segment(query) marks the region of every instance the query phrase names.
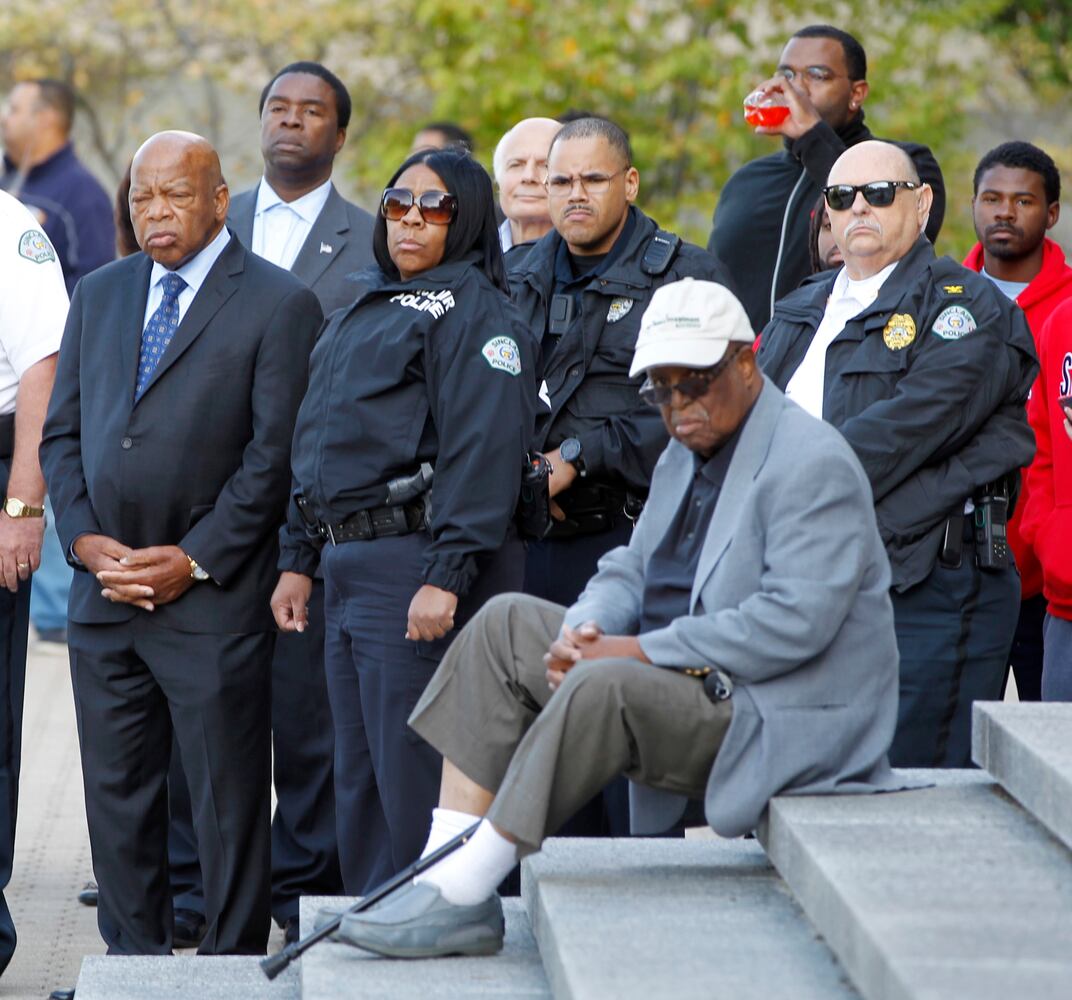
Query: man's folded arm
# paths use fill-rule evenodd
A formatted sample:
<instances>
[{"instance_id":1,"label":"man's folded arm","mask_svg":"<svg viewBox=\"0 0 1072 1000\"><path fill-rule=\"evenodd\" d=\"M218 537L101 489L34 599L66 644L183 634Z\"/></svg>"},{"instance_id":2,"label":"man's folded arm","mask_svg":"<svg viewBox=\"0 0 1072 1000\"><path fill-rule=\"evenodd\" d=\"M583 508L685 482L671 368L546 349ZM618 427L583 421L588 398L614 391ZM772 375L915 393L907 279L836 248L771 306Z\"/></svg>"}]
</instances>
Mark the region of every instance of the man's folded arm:
<instances>
[{"instance_id":1,"label":"man's folded arm","mask_svg":"<svg viewBox=\"0 0 1072 1000\"><path fill-rule=\"evenodd\" d=\"M70 307L62 340L54 384L43 429L39 454L56 522L56 528L64 551L72 565L80 566L71 556L73 542L82 535L102 533L90 500L82 463L81 444L80 359L82 329L83 298L80 285L75 291Z\"/></svg>"},{"instance_id":2,"label":"man's folded arm","mask_svg":"<svg viewBox=\"0 0 1072 1000\"><path fill-rule=\"evenodd\" d=\"M852 608L868 566L869 555L877 550L874 514L861 475L844 456L839 456L808 476L789 476L761 502L771 505L766 525L765 563L759 589L738 606L700 615L680 617L664 628L640 635L639 642L648 658L658 666L673 668L716 666L735 678L754 683L786 674L823 651L834 638Z\"/></svg>"}]
</instances>

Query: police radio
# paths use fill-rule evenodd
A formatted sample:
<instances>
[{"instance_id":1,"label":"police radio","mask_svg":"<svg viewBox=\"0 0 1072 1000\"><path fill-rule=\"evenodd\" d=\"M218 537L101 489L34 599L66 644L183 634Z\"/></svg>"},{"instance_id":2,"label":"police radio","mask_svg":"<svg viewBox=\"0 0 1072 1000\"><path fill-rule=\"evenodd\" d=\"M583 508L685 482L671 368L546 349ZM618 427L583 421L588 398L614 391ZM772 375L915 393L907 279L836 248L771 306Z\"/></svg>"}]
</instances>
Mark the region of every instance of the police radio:
<instances>
[{"instance_id":1,"label":"police radio","mask_svg":"<svg viewBox=\"0 0 1072 1000\"><path fill-rule=\"evenodd\" d=\"M548 330L551 335L561 337L567 333L573 318L574 304L573 296L566 294L554 294L552 298L549 313Z\"/></svg>"},{"instance_id":2,"label":"police radio","mask_svg":"<svg viewBox=\"0 0 1072 1000\"><path fill-rule=\"evenodd\" d=\"M999 481L984 486L974 503L973 519L977 565L983 570L1000 571L1009 566L1009 551L1007 537L1007 526L1009 499L1003 482Z\"/></svg>"},{"instance_id":3,"label":"police radio","mask_svg":"<svg viewBox=\"0 0 1072 1000\"><path fill-rule=\"evenodd\" d=\"M681 238L675 234L660 229L654 234L647 247L641 261L641 270L646 274L653 276L660 276L668 270L681 244Z\"/></svg>"}]
</instances>

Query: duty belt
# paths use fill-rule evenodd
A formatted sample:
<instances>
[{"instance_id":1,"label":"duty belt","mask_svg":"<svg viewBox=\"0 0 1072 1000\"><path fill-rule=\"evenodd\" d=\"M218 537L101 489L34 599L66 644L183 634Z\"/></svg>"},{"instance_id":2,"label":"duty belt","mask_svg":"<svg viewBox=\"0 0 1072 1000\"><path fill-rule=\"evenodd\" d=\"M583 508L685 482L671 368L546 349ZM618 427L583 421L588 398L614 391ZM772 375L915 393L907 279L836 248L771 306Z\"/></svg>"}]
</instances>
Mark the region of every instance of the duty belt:
<instances>
[{"instance_id":1,"label":"duty belt","mask_svg":"<svg viewBox=\"0 0 1072 1000\"><path fill-rule=\"evenodd\" d=\"M400 536L413 533L423 528L425 517L425 507L421 501L411 503L373 508L358 511L336 524L320 522L321 535L335 545L357 540L369 540L378 538Z\"/></svg>"}]
</instances>

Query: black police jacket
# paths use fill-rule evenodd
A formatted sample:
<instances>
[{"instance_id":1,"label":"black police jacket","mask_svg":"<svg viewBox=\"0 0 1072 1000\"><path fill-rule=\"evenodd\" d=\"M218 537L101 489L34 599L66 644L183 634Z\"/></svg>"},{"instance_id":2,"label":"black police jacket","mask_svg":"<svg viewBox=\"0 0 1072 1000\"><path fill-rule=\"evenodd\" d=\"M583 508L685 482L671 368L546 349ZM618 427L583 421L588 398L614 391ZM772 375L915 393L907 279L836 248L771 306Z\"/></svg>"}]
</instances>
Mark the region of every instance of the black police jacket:
<instances>
[{"instance_id":1,"label":"black police jacket","mask_svg":"<svg viewBox=\"0 0 1072 1000\"><path fill-rule=\"evenodd\" d=\"M838 131L823 121L795 140L786 140L784 150L749 162L731 176L721 192L707 249L721 257L741 292L740 297L755 331L761 330L772 314L773 302L795 289L810 272L808 237L811 216L834 162L849 147L874 137L864 123L863 111ZM940 167L928 147L917 143L897 142L913 160L921 179L933 188L934 198L925 234L936 243L945 212L945 189Z\"/></svg>"},{"instance_id":2,"label":"black police jacket","mask_svg":"<svg viewBox=\"0 0 1072 1000\"><path fill-rule=\"evenodd\" d=\"M424 461L433 465L431 543L427 551L423 581L462 596L476 577L476 555L498 551L505 538L517 504L523 460L532 436L536 396L536 347L507 295L494 287L472 258L432 268L408 281L391 281L378 270L361 272L367 291L349 308L332 313L312 354L309 387L298 414L292 452L294 491L305 495L321 522L338 523L358 511L387 504L387 482L416 472ZM317 565L319 544L308 537L293 502L281 538L280 569L312 575Z\"/></svg>"},{"instance_id":3,"label":"black police jacket","mask_svg":"<svg viewBox=\"0 0 1072 1000\"><path fill-rule=\"evenodd\" d=\"M895 588L901 591L924 579L935 566L944 524L983 485L1009 473L1013 478L1034 456L1034 438L1023 409L1038 367L1033 340L1022 312L986 279L947 257L937 258L927 238L922 236L886 279L874 303L848 322L826 351L823 415L851 443L871 482L880 530L890 557ZM783 390L799 365L821 321L837 272L822 272L776 304L774 315L764 331L757 357L764 372Z\"/></svg>"},{"instance_id":4,"label":"black police jacket","mask_svg":"<svg viewBox=\"0 0 1072 1000\"><path fill-rule=\"evenodd\" d=\"M643 378L630 379L629 372L642 316L656 288L687 277L718 282L733 288L724 265L701 248L682 241L668 267L660 274L645 273L640 264L658 229L655 222L633 206L633 224L624 245L604 272L595 274L581 294L580 316L551 353L542 353L539 374L541 402L537 412L535 448L550 452L568 437L576 437L582 445L587 481L628 490L641 497L647 494L652 471L668 439L660 414L641 400L638 393ZM554 286L555 261L562 238L554 229L530 248L520 266L509 273L512 294L529 329L538 340L544 340Z\"/></svg>"}]
</instances>

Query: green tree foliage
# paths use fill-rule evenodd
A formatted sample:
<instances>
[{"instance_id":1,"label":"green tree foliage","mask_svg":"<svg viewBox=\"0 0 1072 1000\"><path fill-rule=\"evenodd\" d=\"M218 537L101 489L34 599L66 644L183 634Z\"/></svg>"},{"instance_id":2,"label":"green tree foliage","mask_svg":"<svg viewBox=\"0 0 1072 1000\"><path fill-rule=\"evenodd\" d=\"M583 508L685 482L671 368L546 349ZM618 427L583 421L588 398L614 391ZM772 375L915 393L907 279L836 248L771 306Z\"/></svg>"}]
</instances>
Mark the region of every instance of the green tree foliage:
<instances>
[{"instance_id":1,"label":"green tree foliage","mask_svg":"<svg viewBox=\"0 0 1072 1000\"><path fill-rule=\"evenodd\" d=\"M0 80L46 72L70 78L82 94L100 153L118 172L139 140L155 128L180 125L202 131L219 144L225 138L222 108L238 94L248 107L271 71L296 58L321 59L343 76L355 97L350 160L356 185L369 201L406 152L416 127L427 119L454 119L474 133L486 166L500 134L522 117L582 108L613 117L630 130L642 178L641 205L663 223L703 243L719 189L733 170L751 158L778 150L777 140L752 135L741 119L741 97L771 72L787 36L806 23L842 25L862 39L869 56L868 122L879 136L923 141L935 149L946 175L951 203L942 248L959 254L971 243L970 175L980 150L965 141L971 127L1003 98L1014 104L1043 86L1049 98L1069 91L1070 4L1046 0L924 0L749 3L726 0L434 0L307 0L300 5L273 0L6 0L0 9ZM183 121L160 120L160 96L176 89L183 93ZM1019 107L1017 121L1030 121L1031 108Z\"/></svg>"}]
</instances>

